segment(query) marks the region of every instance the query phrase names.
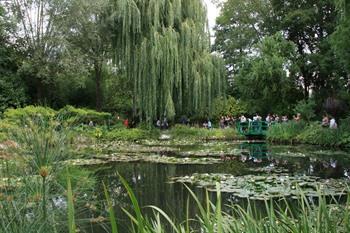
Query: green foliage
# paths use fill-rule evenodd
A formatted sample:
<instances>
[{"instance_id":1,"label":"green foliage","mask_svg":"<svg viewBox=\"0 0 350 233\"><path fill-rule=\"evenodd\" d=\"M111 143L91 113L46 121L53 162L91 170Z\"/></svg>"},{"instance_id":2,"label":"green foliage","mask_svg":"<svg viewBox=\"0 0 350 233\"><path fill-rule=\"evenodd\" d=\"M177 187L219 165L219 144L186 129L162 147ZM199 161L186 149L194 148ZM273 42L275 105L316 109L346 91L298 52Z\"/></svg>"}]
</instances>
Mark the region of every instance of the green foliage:
<instances>
[{"instance_id":1,"label":"green foliage","mask_svg":"<svg viewBox=\"0 0 350 233\"><path fill-rule=\"evenodd\" d=\"M89 109L76 108L72 106L66 106L58 111L57 115L59 119L60 120L64 123L65 123L71 126L74 126L82 124L87 124L91 121L95 124L103 125L104 124L108 124L112 116L110 113L100 112L99 112Z\"/></svg>"},{"instance_id":2,"label":"green foliage","mask_svg":"<svg viewBox=\"0 0 350 233\"><path fill-rule=\"evenodd\" d=\"M241 114L247 113L246 106L238 100L231 96L227 96L229 97L226 99L222 98L217 98L213 101L212 108L212 116L214 119L218 119L222 116L237 116Z\"/></svg>"},{"instance_id":3,"label":"green foliage","mask_svg":"<svg viewBox=\"0 0 350 233\"><path fill-rule=\"evenodd\" d=\"M210 53L210 41L206 23L207 19L205 6L201 0L171 0L167 1L157 0L147 0L143 1L131 0L114 1L114 10L113 45L116 52L116 64L121 63L125 69L127 78L133 82L131 87L133 91L133 110L134 116L138 116L141 121L145 121L150 124L156 119L164 115L171 119L175 116L188 115L204 115L210 113L212 101L216 97L224 95L226 87L224 64L221 58Z\"/></svg>"},{"instance_id":4,"label":"green foliage","mask_svg":"<svg viewBox=\"0 0 350 233\"><path fill-rule=\"evenodd\" d=\"M320 122L312 122L308 124L304 121L298 122L291 122L271 125L269 129L267 135L267 139L272 142L285 143L298 143L318 145L324 146L335 147L350 147L350 128L348 123L350 123L350 119L347 118L340 121L340 125L338 129L331 129L327 127L322 127Z\"/></svg>"},{"instance_id":5,"label":"green foliage","mask_svg":"<svg viewBox=\"0 0 350 233\"><path fill-rule=\"evenodd\" d=\"M254 45L261 41L262 37L269 33L269 29L274 26L268 23L271 23L270 17L270 13L272 10L271 1L267 0L253 0L249 1L241 0L228 0L223 2L220 15L216 20L216 29L214 49L222 54L228 67L230 67L229 73L232 75L237 74L241 66L241 64L247 56L254 52Z\"/></svg>"},{"instance_id":6,"label":"green foliage","mask_svg":"<svg viewBox=\"0 0 350 233\"><path fill-rule=\"evenodd\" d=\"M105 135L102 138L110 140L114 140L131 141L136 141L144 139L152 139L150 138L157 139L159 136L159 131L154 129L155 130L145 130L137 128L128 129L126 128L122 128L118 129L114 129L110 131L107 131Z\"/></svg>"},{"instance_id":7,"label":"green foliage","mask_svg":"<svg viewBox=\"0 0 350 233\"><path fill-rule=\"evenodd\" d=\"M298 69L294 62L296 54L296 48L294 44L284 39L281 33L279 33L272 36L266 37L257 47L258 52L256 57L248 58L243 65L235 79L235 84L240 96L241 100L245 102L249 108L248 111L252 113L258 112L262 114L273 113L271 112L278 113L290 112L290 107L300 96L295 84L296 80L295 74L297 73Z\"/></svg>"},{"instance_id":8,"label":"green foliage","mask_svg":"<svg viewBox=\"0 0 350 233\"><path fill-rule=\"evenodd\" d=\"M344 67L347 71L348 74L350 71L350 42L348 38L349 38L350 34L350 3L344 0L339 0L338 3L338 7L339 23L337 26L336 31L332 34L331 39L332 46L337 56L341 61Z\"/></svg>"},{"instance_id":9,"label":"green foliage","mask_svg":"<svg viewBox=\"0 0 350 233\"><path fill-rule=\"evenodd\" d=\"M294 109L295 114L301 113L301 118L307 120L305 121L310 122L311 119L315 118L315 110L316 104L314 100L311 99L307 100L302 100L298 102Z\"/></svg>"},{"instance_id":10,"label":"green foliage","mask_svg":"<svg viewBox=\"0 0 350 233\"><path fill-rule=\"evenodd\" d=\"M13 28L13 22L6 16L5 11L1 5L0 6L0 66L0 112L2 112L6 109L12 107L19 107L24 104L26 100L26 96L24 90L24 86L22 81L18 75L17 72L21 57L15 46L10 43L9 33Z\"/></svg>"},{"instance_id":11,"label":"green foliage","mask_svg":"<svg viewBox=\"0 0 350 233\"><path fill-rule=\"evenodd\" d=\"M267 138L269 141L276 142L282 142L291 143L295 142L296 137L307 127L307 125L304 121L298 122L291 121L287 123L275 124L271 125L267 133Z\"/></svg>"},{"instance_id":12,"label":"green foliage","mask_svg":"<svg viewBox=\"0 0 350 233\"><path fill-rule=\"evenodd\" d=\"M30 106L32 105L22 108L12 109L8 109L4 112L3 116L6 121L13 124L21 125L21 124L31 120L40 119L44 121L48 121L54 119L54 116L55 118L57 112L54 110L48 107L36 106Z\"/></svg>"},{"instance_id":13,"label":"green foliage","mask_svg":"<svg viewBox=\"0 0 350 233\"><path fill-rule=\"evenodd\" d=\"M306 143L311 144L326 146L340 146L342 137L341 131L323 127L318 123L312 123L302 131L296 138L296 140L302 143Z\"/></svg>"},{"instance_id":14,"label":"green foliage","mask_svg":"<svg viewBox=\"0 0 350 233\"><path fill-rule=\"evenodd\" d=\"M237 139L241 138L237 133L235 129L231 128L225 129L213 129L209 130L205 128L200 128L190 127L182 125L176 125L170 129L170 135L171 135L173 139L181 139L185 138L192 139L221 139L226 140L233 139Z\"/></svg>"},{"instance_id":15,"label":"green foliage","mask_svg":"<svg viewBox=\"0 0 350 233\"><path fill-rule=\"evenodd\" d=\"M266 232L296 233L303 232L315 232L326 233L349 232L349 210L346 206L349 204L349 200L344 207L333 198L335 204L329 205L326 199L319 193L317 197L318 202L311 202L303 193L298 196L298 200L291 206L287 199L280 199L278 203L271 200L266 200L260 208L249 202L245 208L237 204L231 206L227 209L230 214L222 210L221 201L220 184L218 182L216 186L217 198L217 202L213 203L207 194L203 202L199 198L191 189L187 187L190 196L198 210L198 214L195 220L198 221L198 227L207 233L225 233L243 232L247 233ZM163 210L155 206L147 206L154 211L154 216L150 218L145 216L135 195L128 183L121 177L119 178L126 189L129 197L132 204L133 212L124 209L125 214L129 217L132 225L131 232L136 233L157 233L162 232L187 233L195 231L187 225L190 218L181 223L174 222ZM117 223L111 217L112 225ZM261 218L261 213L265 214ZM107 203L110 201L108 197Z\"/></svg>"}]
</instances>

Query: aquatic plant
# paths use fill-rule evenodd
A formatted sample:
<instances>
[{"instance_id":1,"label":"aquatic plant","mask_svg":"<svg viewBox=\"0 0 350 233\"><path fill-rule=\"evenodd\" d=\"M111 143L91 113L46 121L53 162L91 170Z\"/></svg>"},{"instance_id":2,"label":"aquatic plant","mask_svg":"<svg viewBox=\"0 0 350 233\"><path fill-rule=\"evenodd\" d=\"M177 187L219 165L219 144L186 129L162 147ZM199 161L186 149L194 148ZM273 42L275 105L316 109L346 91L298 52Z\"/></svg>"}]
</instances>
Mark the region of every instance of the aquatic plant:
<instances>
[{"instance_id":1,"label":"aquatic plant","mask_svg":"<svg viewBox=\"0 0 350 233\"><path fill-rule=\"evenodd\" d=\"M180 139L184 138L188 139L192 139L211 140L209 139L223 140L242 139L243 137L239 135L238 134L236 130L237 129L232 128L222 129L213 129L209 130L205 128L187 127L189 126L180 125L176 125L170 129L169 132L171 136L172 139Z\"/></svg>"},{"instance_id":2,"label":"aquatic plant","mask_svg":"<svg viewBox=\"0 0 350 233\"><path fill-rule=\"evenodd\" d=\"M350 130L348 126L349 120L345 119L340 121L340 125L338 129L330 129L326 127L321 126L320 122L311 122L307 124L306 122L292 122L277 124L272 125L269 129L267 133L267 139L272 142L283 143L299 143L335 147L350 147Z\"/></svg>"},{"instance_id":3,"label":"aquatic plant","mask_svg":"<svg viewBox=\"0 0 350 233\"><path fill-rule=\"evenodd\" d=\"M135 233L157 233L162 232L185 233L195 232L218 233L234 233L243 232L248 233L265 232L294 233L307 232L328 233L349 232L350 228L350 208L349 210L350 199L348 195L347 201L344 205L339 203L334 198L331 205L321 193L317 193L318 202L311 202L301 191L296 205L292 206L290 202L284 198L280 199L278 202L265 200L263 210L258 210L256 206L249 201L246 207L235 204L230 206L224 211L221 205L221 186L216 182L216 203L213 203L207 194L203 203L188 186L187 188L189 193L198 209L198 213L195 219L190 219L187 213L185 221L178 223L162 210L155 206L147 206L154 210L154 217L145 216L131 188L121 176L120 179L126 189L133 207L133 213L124 209L125 214L130 218L131 222L130 232ZM115 217L110 217L111 224L117 224ZM109 199L108 195L105 196Z\"/></svg>"}]
</instances>

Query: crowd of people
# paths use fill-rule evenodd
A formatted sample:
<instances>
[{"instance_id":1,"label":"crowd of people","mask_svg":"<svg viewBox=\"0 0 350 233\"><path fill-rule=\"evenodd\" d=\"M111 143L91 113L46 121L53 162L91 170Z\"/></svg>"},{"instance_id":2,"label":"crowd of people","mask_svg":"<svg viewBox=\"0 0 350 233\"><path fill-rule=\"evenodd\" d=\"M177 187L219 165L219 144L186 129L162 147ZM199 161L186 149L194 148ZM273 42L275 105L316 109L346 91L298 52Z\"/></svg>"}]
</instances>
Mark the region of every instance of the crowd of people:
<instances>
[{"instance_id":1,"label":"crowd of people","mask_svg":"<svg viewBox=\"0 0 350 233\"><path fill-rule=\"evenodd\" d=\"M220 116L218 123L219 128L223 129L232 127L236 127L236 123L254 122L265 121L270 125L278 123L286 123L290 121L299 122L303 119L300 113L294 114L290 120L288 115L269 114L264 118L257 113L251 117L247 117L243 114L237 117L229 116ZM329 115L324 115L322 119L321 125L324 127L328 127L335 130L338 126L336 121L334 117L330 117ZM166 117L162 119L158 119L155 123L155 127L162 129L166 129L170 126ZM213 127L212 120L208 119L202 123L202 128L212 129ZM190 125L190 119L184 116L180 120L181 124L186 125Z\"/></svg>"},{"instance_id":2,"label":"crowd of people","mask_svg":"<svg viewBox=\"0 0 350 233\"><path fill-rule=\"evenodd\" d=\"M256 114L251 117L253 118L246 117L243 113L242 115L238 117L226 116L221 116L219 120L219 127L222 129L235 126L237 122L243 123L248 122L253 122L264 121L268 123L270 125L277 123L286 123L290 121L291 120L295 122L299 122L303 119L300 113L294 114L290 120L287 115L269 114L265 117L265 119L257 113ZM321 124L324 127L328 127L332 129L337 129L337 123L334 117L331 117L327 115L324 115ZM212 128L212 124L209 119L207 122L203 123L203 127L211 129Z\"/></svg>"}]
</instances>

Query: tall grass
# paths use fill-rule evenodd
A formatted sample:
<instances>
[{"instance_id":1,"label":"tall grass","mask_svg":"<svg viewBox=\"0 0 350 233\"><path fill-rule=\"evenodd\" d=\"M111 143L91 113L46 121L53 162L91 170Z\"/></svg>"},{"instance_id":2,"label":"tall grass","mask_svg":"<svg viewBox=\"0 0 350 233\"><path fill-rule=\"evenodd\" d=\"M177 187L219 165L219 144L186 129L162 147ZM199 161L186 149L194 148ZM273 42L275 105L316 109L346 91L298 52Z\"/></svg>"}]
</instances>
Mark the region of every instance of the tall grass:
<instances>
[{"instance_id":1,"label":"tall grass","mask_svg":"<svg viewBox=\"0 0 350 233\"><path fill-rule=\"evenodd\" d=\"M345 119L340 122L340 127L337 129L331 129L326 127L322 127L319 122L313 122L309 123L303 122L293 122L277 124L272 125L269 129L267 135L267 139L272 142L283 143L287 143L291 144L296 143L310 144L317 145L335 147L350 147L350 119Z\"/></svg>"},{"instance_id":2,"label":"tall grass","mask_svg":"<svg viewBox=\"0 0 350 233\"><path fill-rule=\"evenodd\" d=\"M242 137L237 133L236 129L232 128L222 129L211 129L209 130L205 128L188 127L188 126L181 125L177 125L175 126L169 130L169 132L172 137L173 138L177 139L181 139L185 138L188 139L209 140L213 139L220 140L226 140L241 139Z\"/></svg>"},{"instance_id":3,"label":"tall grass","mask_svg":"<svg viewBox=\"0 0 350 233\"><path fill-rule=\"evenodd\" d=\"M266 201L263 210L256 208L254 204L250 203L244 208L237 204L224 208L228 211L223 211L221 200L220 186L217 183L217 200L215 204L211 202L207 194L203 204L191 189L187 187L189 193L197 207L198 213L195 220L196 224L188 224L192 221L187 214L184 222L178 223L174 220L162 210L155 206L147 206L154 210L154 217L144 216L137 200L130 187L122 177L119 177L126 189L133 207L133 214L124 209L125 214L131 219L132 225L130 232L135 233L193 233L197 232L214 233L283 233L343 233L350 232L350 196L347 197L347 202L342 204L338 203L334 197L331 202L319 192L319 196L311 200L302 194L299 197L298 201L292 202L286 199L278 200L278 202L272 200ZM110 215L110 220L112 224L116 224L115 216ZM111 201L107 195L107 202Z\"/></svg>"}]
</instances>

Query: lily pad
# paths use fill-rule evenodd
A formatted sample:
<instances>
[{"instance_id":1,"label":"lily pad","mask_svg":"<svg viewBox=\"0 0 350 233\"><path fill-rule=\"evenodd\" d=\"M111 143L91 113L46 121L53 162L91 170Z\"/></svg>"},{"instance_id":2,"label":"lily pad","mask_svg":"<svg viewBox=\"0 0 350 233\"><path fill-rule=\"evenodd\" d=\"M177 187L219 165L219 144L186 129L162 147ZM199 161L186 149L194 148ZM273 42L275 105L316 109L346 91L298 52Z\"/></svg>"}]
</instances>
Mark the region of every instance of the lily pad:
<instances>
[{"instance_id":1,"label":"lily pad","mask_svg":"<svg viewBox=\"0 0 350 233\"><path fill-rule=\"evenodd\" d=\"M188 176L180 177L175 177L171 178L172 182L190 183L200 187L206 188L210 191L216 191L215 185L219 181L221 192L231 193L235 196L241 198L248 198L256 200L262 200L270 198L283 197L291 197L298 198L302 194L306 196L315 197L322 195L335 196L346 195L349 189L350 182L342 179L319 179L318 177L293 175L293 176L284 173L282 174L268 174L256 176L255 175L235 176L237 177L227 174L193 174L189 180Z\"/></svg>"}]
</instances>

